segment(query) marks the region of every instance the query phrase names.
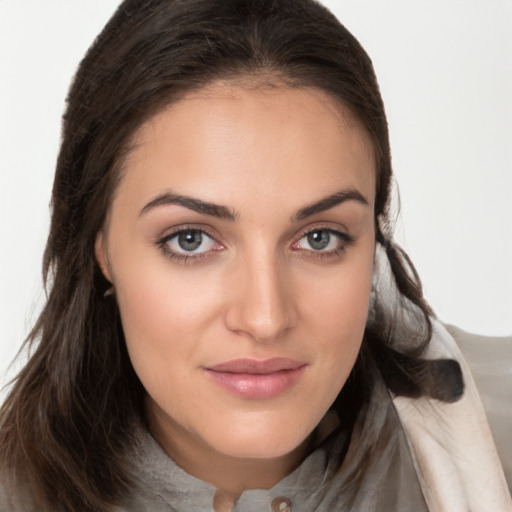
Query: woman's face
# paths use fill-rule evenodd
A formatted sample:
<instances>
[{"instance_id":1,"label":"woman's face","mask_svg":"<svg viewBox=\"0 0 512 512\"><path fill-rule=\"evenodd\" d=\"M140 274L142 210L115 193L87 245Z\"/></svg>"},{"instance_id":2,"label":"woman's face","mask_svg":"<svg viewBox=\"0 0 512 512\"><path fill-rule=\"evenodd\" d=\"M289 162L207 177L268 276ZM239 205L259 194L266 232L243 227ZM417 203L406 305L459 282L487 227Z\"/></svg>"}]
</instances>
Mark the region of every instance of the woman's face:
<instances>
[{"instance_id":1,"label":"woman's face","mask_svg":"<svg viewBox=\"0 0 512 512\"><path fill-rule=\"evenodd\" d=\"M134 368L148 394L147 406L155 428L176 445L190 443L227 456L271 458L289 453L308 437L327 411L347 379L359 351L367 315L374 251L374 223L375 165L370 141L358 124L324 94L311 89L272 88L247 89L231 84L217 84L183 99L152 118L137 133L104 229L97 237L96 256L107 278L114 284L129 354Z\"/></svg>"}]
</instances>

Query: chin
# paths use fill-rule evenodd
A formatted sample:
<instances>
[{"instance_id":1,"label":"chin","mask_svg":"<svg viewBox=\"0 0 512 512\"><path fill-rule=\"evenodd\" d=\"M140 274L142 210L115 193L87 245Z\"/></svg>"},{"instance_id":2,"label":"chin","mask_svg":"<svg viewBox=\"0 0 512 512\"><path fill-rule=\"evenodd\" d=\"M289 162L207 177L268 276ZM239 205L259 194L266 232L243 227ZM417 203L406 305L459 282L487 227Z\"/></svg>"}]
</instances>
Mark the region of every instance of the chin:
<instances>
[{"instance_id":1,"label":"chin","mask_svg":"<svg viewBox=\"0 0 512 512\"><path fill-rule=\"evenodd\" d=\"M250 425L242 424L234 428L232 423L229 428L222 428L215 432L209 431L210 444L218 451L232 457L243 458L268 459L278 458L286 455L303 445L308 439L316 424L309 428L297 429L298 420L291 422L283 422L281 418L278 423L273 422L269 423L263 421L259 422L253 420ZM226 432L229 432L229 438L226 439Z\"/></svg>"}]
</instances>

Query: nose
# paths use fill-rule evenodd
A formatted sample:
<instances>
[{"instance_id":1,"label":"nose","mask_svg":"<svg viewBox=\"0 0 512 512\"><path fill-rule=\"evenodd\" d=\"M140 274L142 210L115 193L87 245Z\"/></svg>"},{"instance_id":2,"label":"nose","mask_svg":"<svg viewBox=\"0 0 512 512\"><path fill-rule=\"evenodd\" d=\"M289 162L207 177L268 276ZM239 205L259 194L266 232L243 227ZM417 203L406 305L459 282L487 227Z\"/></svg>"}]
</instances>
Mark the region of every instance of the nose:
<instances>
[{"instance_id":1,"label":"nose","mask_svg":"<svg viewBox=\"0 0 512 512\"><path fill-rule=\"evenodd\" d=\"M232 287L231 298L226 315L226 324L229 329L239 334L247 336L259 342L272 342L278 339L280 335L297 324L298 316L296 305L293 296L293 286L284 266L276 255L261 256L261 253L259 257L254 255L250 260L246 259L233 270L230 281Z\"/></svg>"}]
</instances>

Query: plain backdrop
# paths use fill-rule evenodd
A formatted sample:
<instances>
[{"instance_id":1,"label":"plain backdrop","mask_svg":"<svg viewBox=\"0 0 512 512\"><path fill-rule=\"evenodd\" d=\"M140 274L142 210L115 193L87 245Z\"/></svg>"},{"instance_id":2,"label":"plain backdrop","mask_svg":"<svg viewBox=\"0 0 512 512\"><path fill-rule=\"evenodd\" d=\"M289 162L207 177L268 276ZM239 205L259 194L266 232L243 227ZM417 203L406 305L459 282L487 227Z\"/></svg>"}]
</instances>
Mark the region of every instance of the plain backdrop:
<instances>
[{"instance_id":1,"label":"plain backdrop","mask_svg":"<svg viewBox=\"0 0 512 512\"><path fill-rule=\"evenodd\" d=\"M388 115L394 168L401 196L401 213L397 223L397 238L412 258L423 281L427 298L441 319L480 334L503 335L512 333L512 0L324 0L326 4L361 42L374 61ZM49 223L49 199L60 134L60 120L69 83L83 54L118 5L119 0L0 0L0 388L24 361L8 367L44 301L40 275L41 260Z\"/></svg>"}]
</instances>

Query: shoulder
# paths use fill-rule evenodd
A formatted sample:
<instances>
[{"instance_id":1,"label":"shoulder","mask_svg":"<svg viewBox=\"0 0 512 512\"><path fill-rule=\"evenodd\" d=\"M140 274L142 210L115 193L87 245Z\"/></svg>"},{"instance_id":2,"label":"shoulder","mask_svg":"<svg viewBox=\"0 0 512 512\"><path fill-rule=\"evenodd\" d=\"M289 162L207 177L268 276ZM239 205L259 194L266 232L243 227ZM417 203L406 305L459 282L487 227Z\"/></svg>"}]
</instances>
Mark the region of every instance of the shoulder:
<instances>
[{"instance_id":1,"label":"shoulder","mask_svg":"<svg viewBox=\"0 0 512 512\"><path fill-rule=\"evenodd\" d=\"M478 389L500 458L510 487L512 488L512 337L493 337L477 335L466 332L456 326L446 325L446 329L453 337L467 362Z\"/></svg>"},{"instance_id":2,"label":"shoulder","mask_svg":"<svg viewBox=\"0 0 512 512\"><path fill-rule=\"evenodd\" d=\"M498 363L502 370L510 370L510 365L512 361L512 336L494 337L480 335L469 333L456 326L445 324L444 326L456 342L461 351L473 370L477 373L488 368L490 364Z\"/></svg>"}]
</instances>

